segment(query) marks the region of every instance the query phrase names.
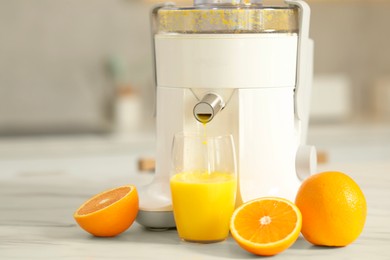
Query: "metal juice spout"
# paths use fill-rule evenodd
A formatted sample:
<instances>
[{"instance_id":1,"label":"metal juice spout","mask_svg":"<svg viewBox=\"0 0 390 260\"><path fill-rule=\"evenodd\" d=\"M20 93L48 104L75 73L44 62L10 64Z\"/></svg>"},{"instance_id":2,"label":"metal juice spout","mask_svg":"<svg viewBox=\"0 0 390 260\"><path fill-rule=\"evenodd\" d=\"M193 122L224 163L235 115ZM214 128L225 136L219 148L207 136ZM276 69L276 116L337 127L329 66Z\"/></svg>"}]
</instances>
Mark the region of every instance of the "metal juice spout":
<instances>
[{"instance_id":1,"label":"metal juice spout","mask_svg":"<svg viewBox=\"0 0 390 260\"><path fill-rule=\"evenodd\" d=\"M205 95L204 95L200 102L199 102L194 106L193 113L196 120L204 124L210 122L218 112L219 112L224 108L225 104L223 101L222 97L214 93L209 93Z\"/></svg>"}]
</instances>

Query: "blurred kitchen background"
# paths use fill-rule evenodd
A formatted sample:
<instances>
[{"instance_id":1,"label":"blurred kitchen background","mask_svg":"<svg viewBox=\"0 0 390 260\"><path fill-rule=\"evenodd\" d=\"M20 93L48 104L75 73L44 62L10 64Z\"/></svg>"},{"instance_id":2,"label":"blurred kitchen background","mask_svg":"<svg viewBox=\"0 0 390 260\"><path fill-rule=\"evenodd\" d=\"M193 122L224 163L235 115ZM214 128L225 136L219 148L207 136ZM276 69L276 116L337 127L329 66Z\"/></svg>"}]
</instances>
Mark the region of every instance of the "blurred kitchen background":
<instances>
[{"instance_id":1,"label":"blurred kitchen background","mask_svg":"<svg viewBox=\"0 0 390 260\"><path fill-rule=\"evenodd\" d=\"M42 150L51 153L60 149L73 151L75 143L84 144L76 150L88 149L94 151L111 146L113 151L132 149L133 145L143 139L153 149L154 116L154 87L149 10L159 1L143 0L0 0L0 156L23 153L29 154ZM390 159L390 47L390 0L307 0L312 9L311 24L311 36L315 42L314 81L309 141L325 153L325 160L343 160L364 158L381 159ZM190 4L190 1L180 0L179 4Z\"/></svg>"}]
</instances>

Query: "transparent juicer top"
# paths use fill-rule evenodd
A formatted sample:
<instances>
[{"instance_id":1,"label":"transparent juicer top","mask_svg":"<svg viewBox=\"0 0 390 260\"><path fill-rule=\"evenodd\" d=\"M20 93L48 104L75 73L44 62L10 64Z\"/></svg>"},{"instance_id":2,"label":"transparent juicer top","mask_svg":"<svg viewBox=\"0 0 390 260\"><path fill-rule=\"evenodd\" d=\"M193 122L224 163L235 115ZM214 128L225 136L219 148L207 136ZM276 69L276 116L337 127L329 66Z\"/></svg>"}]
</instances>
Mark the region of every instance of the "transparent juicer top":
<instances>
[{"instance_id":1,"label":"transparent juicer top","mask_svg":"<svg viewBox=\"0 0 390 260\"><path fill-rule=\"evenodd\" d=\"M197 34L206 33L208 34L213 33L292 33L297 33L299 29L298 12L297 6L288 5L274 6L268 6L264 5L258 0L194 0L194 6L190 7L178 7L168 4L158 10L155 22L155 29L156 33L193 33Z\"/></svg>"}]
</instances>

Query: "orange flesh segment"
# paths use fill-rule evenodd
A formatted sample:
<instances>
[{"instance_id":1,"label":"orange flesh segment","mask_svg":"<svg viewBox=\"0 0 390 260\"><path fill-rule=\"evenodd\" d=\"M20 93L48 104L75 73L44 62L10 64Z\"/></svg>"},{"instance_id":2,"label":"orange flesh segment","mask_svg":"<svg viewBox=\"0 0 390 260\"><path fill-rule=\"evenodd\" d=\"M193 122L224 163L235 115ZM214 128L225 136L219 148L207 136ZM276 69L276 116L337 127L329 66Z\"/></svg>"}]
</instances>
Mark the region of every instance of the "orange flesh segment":
<instances>
[{"instance_id":1,"label":"orange flesh segment","mask_svg":"<svg viewBox=\"0 0 390 260\"><path fill-rule=\"evenodd\" d=\"M251 205L242 209L237 215L235 221L235 226L239 235L244 238L252 242L264 244L279 241L285 238L293 231L296 226L297 220L297 215L293 208L289 205L281 201L267 200L253 202Z\"/></svg>"},{"instance_id":2,"label":"orange flesh segment","mask_svg":"<svg viewBox=\"0 0 390 260\"><path fill-rule=\"evenodd\" d=\"M131 191L131 187L123 187L116 189L102 194L97 196L98 197L93 198L85 204L82 208L78 210L77 214L80 215L86 215L104 208L114 203L119 200L125 196Z\"/></svg>"}]
</instances>

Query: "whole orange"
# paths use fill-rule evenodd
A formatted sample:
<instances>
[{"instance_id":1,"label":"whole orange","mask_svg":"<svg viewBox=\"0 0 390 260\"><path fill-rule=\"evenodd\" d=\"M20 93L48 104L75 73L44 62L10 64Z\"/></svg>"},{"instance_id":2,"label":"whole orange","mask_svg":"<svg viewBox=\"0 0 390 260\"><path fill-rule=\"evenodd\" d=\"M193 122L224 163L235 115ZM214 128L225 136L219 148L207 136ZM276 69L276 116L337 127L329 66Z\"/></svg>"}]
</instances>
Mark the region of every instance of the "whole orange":
<instances>
[{"instance_id":1,"label":"whole orange","mask_svg":"<svg viewBox=\"0 0 390 260\"><path fill-rule=\"evenodd\" d=\"M94 196L81 205L74 214L74 218L81 228L95 236L108 237L116 236L129 228L136 218L139 208L139 203L138 194L135 186L131 185L126 185L105 191Z\"/></svg>"},{"instance_id":2,"label":"whole orange","mask_svg":"<svg viewBox=\"0 0 390 260\"><path fill-rule=\"evenodd\" d=\"M304 181L298 191L295 202L302 214L302 234L306 240L315 245L330 246L345 246L356 240L361 233L365 223L367 212L366 200L362 191L355 181L346 174L339 172L323 172L311 176Z\"/></svg>"}]
</instances>

